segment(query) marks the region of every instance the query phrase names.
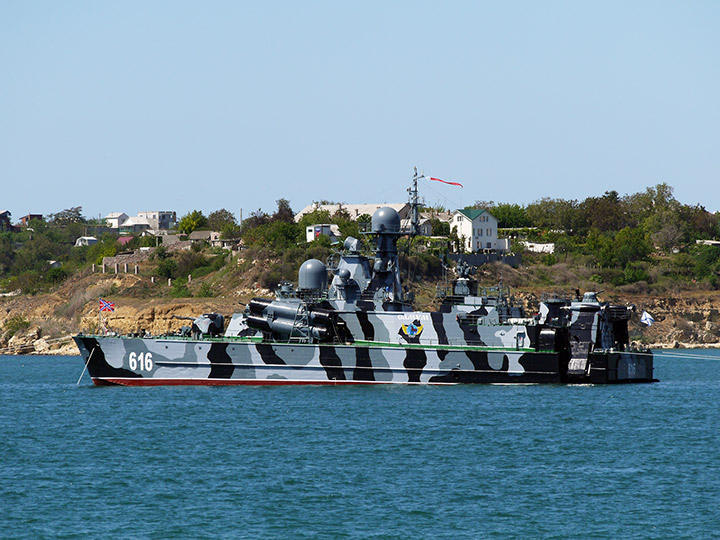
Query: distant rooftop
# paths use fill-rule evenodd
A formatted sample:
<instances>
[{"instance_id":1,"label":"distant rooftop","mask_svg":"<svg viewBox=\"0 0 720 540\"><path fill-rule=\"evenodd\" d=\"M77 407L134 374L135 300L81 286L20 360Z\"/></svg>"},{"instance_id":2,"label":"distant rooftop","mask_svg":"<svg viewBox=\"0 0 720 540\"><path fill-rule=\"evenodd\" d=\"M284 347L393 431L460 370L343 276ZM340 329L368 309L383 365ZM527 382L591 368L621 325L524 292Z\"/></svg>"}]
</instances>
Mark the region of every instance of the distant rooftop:
<instances>
[{"instance_id":1,"label":"distant rooftop","mask_svg":"<svg viewBox=\"0 0 720 540\"><path fill-rule=\"evenodd\" d=\"M331 215L340 210L344 210L349 214L351 219L355 219L361 215L366 214L372 216L377 209L384 207L389 207L395 209L402 218L406 217L411 206L407 203L384 203L362 204L350 204L336 203L334 204L320 205L314 204L308 205L295 215L295 221L298 222L305 215L313 212L317 210L329 212Z\"/></svg>"},{"instance_id":2,"label":"distant rooftop","mask_svg":"<svg viewBox=\"0 0 720 540\"><path fill-rule=\"evenodd\" d=\"M492 215L485 209L459 209L458 212L459 212L469 219L472 220L476 219L479 216L486 213Z\"/></svg>"}]
</instances>

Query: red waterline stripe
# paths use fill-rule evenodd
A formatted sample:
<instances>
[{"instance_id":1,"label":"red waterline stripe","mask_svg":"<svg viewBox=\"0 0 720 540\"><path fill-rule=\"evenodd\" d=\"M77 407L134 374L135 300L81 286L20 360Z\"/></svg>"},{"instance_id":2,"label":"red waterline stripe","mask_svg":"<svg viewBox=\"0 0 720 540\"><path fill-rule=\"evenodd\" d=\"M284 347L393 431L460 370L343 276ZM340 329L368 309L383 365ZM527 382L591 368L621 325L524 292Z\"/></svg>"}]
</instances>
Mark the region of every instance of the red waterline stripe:
<instances>
[{"instance_id":1,"label":"red waterline stripe","mask_svg":"<svg viewBox=\"0 0 720 540\"><path fill-rule=\"evenodd\" d=\"M249 380L237 379L162 379L140 378L92 378L93 381L96 386L119 385L132 386L169 386L198 385L215 386L238 385L357 385L362 384L366 385L371 384L409 384L407 383L394 383L391 381L358 381L336 380L314 381L306 381L271 379L253 379Z\"/></svg>"}]
</instances>

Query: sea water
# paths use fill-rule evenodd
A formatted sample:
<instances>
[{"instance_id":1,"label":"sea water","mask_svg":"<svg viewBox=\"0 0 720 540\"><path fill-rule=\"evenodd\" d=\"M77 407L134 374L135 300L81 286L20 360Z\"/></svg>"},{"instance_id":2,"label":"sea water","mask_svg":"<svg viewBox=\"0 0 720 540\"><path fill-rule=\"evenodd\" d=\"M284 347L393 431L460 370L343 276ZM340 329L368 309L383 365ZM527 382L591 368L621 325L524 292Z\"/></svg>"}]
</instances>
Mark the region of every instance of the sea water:
<instances>
[{"instance_id":1,"label":"sea water","mask_svg":"<svg viewBox=\"0 0 720 540\"><path fill-rule=\"evenodd\" d=\"M295 538L330 539L546 538L559 539L691 539L720 537L720 351L694 351L677 358L657 353L654 372L660 383L616 386L529 385L525 386L195 387L93 387L87 375L75 386L84 365L80 357L0 357L0 538L37 539Z\"/></svg>"}]
</instances>

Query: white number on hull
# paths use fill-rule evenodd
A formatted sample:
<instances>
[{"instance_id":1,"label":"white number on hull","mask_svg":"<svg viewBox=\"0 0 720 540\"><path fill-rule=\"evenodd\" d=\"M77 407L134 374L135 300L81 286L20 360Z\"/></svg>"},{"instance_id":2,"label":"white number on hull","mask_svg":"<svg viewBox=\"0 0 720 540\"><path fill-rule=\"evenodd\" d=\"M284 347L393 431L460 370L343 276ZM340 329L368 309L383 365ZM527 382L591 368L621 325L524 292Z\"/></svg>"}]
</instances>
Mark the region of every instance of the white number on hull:
<instances>
[{"instance_id":1,"label":"white number on hull","mask_svg":"<svg viewBox=\"0 0 720 540\"><path fill-rule=\"evenodd\" d=\"M152 370L153 365L152 356L151 352L142 353L142 352L138 354L132 351L129 356L129 366L131 370L135 370L139 368L142 371L148 371Z\"/></svg>"}]
</instances>

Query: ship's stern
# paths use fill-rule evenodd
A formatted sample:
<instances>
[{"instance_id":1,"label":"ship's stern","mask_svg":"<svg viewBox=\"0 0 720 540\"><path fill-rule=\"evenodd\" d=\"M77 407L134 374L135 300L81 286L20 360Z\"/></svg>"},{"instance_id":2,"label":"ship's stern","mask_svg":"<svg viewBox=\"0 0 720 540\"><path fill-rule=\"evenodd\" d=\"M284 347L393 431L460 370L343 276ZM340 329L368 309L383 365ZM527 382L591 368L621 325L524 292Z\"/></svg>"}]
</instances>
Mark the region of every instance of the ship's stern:
<instances>
[{"instance_id":1,"label":"ship's stern","mask_svg":"<svg viewBox=\"0 0 720 540\"><path fill-rule=\"evenodd\" d=\"M594 352L589 355L589 382L599 384L629 383L655 382L653 375L653 353L649 351L609 351L607 352Z\"/></svg>"}]
</instances>

